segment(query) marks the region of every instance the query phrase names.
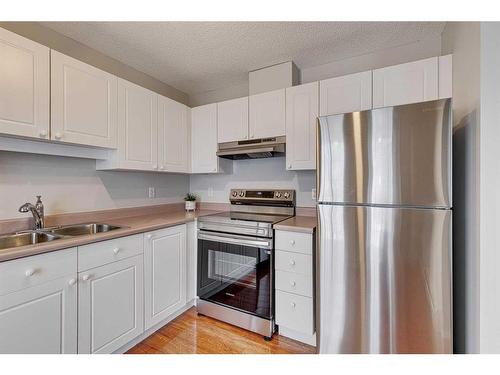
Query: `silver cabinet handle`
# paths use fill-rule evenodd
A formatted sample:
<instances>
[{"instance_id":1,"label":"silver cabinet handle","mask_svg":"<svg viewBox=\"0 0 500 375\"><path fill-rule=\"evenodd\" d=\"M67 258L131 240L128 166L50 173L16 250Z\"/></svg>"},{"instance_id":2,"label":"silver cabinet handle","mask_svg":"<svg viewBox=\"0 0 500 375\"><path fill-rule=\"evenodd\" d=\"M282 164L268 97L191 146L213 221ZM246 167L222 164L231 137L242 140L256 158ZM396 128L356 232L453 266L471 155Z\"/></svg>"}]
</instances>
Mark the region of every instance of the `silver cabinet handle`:
<instances>
[{"instance_id":1,"label":"silver cabinet handle","mask_svg":"<svg viewBox=\"0 0 500 375\"><path fill-rule=\"evenodd\" d=\"M242 238L238 236L232 237L227 237L225 236L208 234L198 232L198 239L207 240L217 242L240 245L244 245L252 247L257 247L261 248L270 249L271 247L271 242L264 240L257 240L245 238Z\"/></svg>"}]
</instances>

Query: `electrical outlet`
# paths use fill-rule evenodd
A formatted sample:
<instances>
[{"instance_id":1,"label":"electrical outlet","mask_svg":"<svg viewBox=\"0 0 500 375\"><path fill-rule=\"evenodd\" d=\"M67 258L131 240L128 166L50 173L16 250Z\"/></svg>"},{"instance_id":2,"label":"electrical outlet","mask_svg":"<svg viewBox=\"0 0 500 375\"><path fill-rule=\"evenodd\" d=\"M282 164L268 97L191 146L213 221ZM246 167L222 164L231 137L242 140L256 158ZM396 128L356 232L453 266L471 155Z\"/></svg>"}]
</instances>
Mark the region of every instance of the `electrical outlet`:
<instances>
[{"instance_id":1,"label":"electrical outlet","mask_svg":"<svg viewBox=\"0 0 500 375\"><path fill-rule=\"evenodd\" d=\"M155 198L155 188L153 187L149 187L148 190L148 197L151 199Z\"/></svg>"},{"instance_id":2,"label":"electrical outlet","mask_svg":"<svg viewBox=\"0 0 500 375\"><path fill-rule=\"evenodd\" d=\"M316 200L316 188L313 188L312 191L312 200Z\"/></svg>"}]
</instances>

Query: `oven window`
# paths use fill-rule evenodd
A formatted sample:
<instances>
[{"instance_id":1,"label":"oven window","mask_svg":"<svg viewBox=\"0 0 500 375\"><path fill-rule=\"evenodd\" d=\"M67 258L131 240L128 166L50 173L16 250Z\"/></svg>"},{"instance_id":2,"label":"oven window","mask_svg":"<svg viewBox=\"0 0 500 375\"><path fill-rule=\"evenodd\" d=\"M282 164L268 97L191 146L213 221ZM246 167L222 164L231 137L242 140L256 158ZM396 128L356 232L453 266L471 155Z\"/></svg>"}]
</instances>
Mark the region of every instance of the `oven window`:
<instances>
[{"instance_id":1,"label":"oven window","mask_svg":"<svg viewBox=\"0 0 500 375\"><path fill-rule=\"evenodd\" d=\"M202 240L198 240L198 296L202 299L235 308L265 318L271 319L271 289L272 285L271 258L267 249Z\"/></svg>"}]
</instances>

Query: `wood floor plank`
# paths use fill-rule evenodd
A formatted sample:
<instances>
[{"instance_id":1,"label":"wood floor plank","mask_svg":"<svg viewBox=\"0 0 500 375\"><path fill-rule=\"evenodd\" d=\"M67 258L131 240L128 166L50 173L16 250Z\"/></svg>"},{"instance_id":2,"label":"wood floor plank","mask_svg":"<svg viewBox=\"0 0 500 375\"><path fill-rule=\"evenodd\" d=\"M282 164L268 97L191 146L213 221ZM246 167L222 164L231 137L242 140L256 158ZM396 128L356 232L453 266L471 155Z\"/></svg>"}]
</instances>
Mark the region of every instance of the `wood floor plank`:
<instances>
[{"instance_id":1,"label":"wood floor plank","mask_svg":"<svg viewBox=\"0 0 500 375\"><path fill-rule=\"evenodd\" d=\"M129 350L126 354L259 354L311 354L317 352L314 347L275 334L270 342L265 341L262 336L254 333L205 316L198 316L195 308L193 307Z\"/></svg>"}]
</instances>

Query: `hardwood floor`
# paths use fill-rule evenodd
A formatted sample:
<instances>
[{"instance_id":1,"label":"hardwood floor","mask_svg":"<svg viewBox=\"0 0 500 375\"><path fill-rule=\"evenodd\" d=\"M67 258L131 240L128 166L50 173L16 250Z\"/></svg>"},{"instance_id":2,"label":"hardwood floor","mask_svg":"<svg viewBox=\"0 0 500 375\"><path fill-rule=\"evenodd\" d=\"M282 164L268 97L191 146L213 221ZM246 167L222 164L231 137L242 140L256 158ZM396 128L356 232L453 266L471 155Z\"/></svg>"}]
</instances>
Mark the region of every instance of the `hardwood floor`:
<instances>
[{"instance_id":1,"label":"hardwood floor","mask_svg":"<svg viewBox=\"0 0 500 375\"><path fill-rule=\"evenodd\" d=\"M317 352L314 347L275 334L270 342L264 340L262 336L205 316L198 316L194 307L180 316L128 351L127 354L309 354Z\"/></svg>"}]
</instances>

